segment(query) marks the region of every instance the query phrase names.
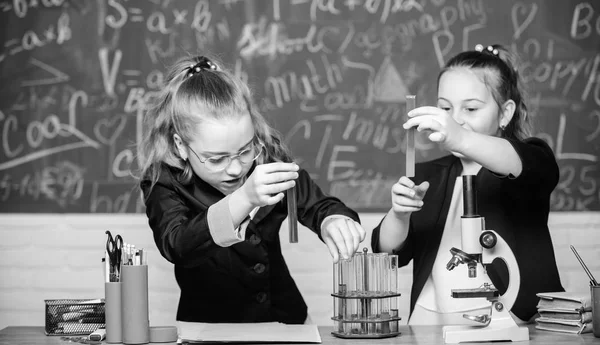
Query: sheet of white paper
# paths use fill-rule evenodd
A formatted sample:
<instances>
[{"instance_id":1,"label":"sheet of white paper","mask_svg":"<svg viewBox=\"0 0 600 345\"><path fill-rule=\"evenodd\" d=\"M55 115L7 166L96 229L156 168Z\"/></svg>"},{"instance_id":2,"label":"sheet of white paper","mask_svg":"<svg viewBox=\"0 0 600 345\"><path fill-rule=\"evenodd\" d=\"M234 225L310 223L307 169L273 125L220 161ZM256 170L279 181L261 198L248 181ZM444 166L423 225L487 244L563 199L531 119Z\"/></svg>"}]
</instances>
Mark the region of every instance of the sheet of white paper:
<instances>
[{"instance_id":1,"label":"sheet of white paper","mask_svg":"<svg viewBox=\"0 0 600 345\"><path fill-rule=\"evenodd\" d=\"M321 343L321 338L318 330L317 325L289 325L275 322L265 323L203 323L185 322L179 321L178 325L179 339L184 340L214 342L263 342L286 343Z\"/></svg>"}]
</instances>

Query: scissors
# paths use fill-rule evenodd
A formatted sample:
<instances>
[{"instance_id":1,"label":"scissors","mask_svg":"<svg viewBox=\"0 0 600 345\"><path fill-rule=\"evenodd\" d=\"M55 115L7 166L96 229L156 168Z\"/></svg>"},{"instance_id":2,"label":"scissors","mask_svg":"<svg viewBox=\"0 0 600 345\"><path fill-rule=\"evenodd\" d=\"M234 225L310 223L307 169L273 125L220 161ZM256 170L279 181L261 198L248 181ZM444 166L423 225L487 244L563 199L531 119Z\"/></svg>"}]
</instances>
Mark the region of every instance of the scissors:
<instances>
[{"instance_id":1,"label":"scissors","mask_svg":"<svg viewBox=\"0 0 600 345\"><path fill-rule=\"evenodd\" d=\"M120 279L120 267L122 262L122 258L123 240L121 236L117 234L114 238L108 229L105 233L108 235L106 246L106 251L108 255L109 259L110 266L110 273L109 277L110 282L118 282Z\"/></svg>"}]
</instances>

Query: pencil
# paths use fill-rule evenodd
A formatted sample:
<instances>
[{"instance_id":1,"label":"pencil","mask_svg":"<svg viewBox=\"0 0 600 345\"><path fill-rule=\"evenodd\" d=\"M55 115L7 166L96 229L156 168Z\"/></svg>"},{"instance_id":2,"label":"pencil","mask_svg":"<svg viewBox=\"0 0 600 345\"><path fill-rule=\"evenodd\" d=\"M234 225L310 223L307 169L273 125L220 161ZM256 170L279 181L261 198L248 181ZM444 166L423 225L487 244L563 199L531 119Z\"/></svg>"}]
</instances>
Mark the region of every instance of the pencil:
<instances>
[{"instance_id":1,"label":"pencil","mask_svg":"<svg viewBox=\"0 0 600 345\"><path fill-rule=\"evenodd\" d=\"M597 282L590 271L589 270L587 266L577 252L573 245L570 245L570 247L573 252L578 260L582 266L584 270L590 279L590 284L593 286L597 286L598 284Z\"/></svg>"}]
</instances>

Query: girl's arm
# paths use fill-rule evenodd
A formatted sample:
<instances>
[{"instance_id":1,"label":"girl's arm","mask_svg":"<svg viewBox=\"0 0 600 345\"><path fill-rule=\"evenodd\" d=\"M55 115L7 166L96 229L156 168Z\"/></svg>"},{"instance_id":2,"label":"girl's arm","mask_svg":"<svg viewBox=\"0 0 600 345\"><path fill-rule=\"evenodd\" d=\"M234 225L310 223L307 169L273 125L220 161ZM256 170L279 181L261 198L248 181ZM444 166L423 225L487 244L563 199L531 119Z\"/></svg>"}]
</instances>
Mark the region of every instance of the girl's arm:
<instances>
[{"instance_id":1,"label":"girl's arm","mask_svg":"<svg viewBox=\"0 0 600 345\"><path fill-rule=\"evenodd\" d=\"M417 186L409 177L403 176L391 187L391 195L392 207L380 224L379 229L377 242L373 242L373 250L377 249L379 251L391 253L401 247L407 239L409 231L410 219L412 212L419 211L423 205L423 199L429 187L429 182L423 182Z\"/></svg>"},{"instance_id":2,"label":"girl's arm","mask_svg":"<svg viewBox=\"0 0 600 345\"><path fill-rule=\"evenodd\" d=\"M467 158L478 163L483 167L499 175L517 177L521 174L523 168L521 159L509 141L505 139L477 133L472 131L465 131L463 139L461 144L456 151Z\"/></svg>"},{"instance_id":3,"label":"girl's arm","mask_svg":"<svg viewBox=\"0 0 600 345\"><path fill-rule=\"evenodd\" d=\"M476 162L485 168L499 175L516 177L520 175L522 170L521 160L514 147L505 139L490 135L478 133L464 128L458 123L444 110L437 107L425 106L413 110L408 113L409 120L402 126L406 129L414 127L419 131L426 131L428 138L448 151Z\"/></svg>"},{"instance_id":4,"label":"girl's arm","mask_svg":"<svg viewBox=\"0 0 600 345\"><path fill-rule=\"evenodd\" d=\"M296 185L297 191L297 196L298 218L299 222L313 231L322 239L320 234L321 226L326 217L333 215L343 215L357 222L360 222L358 214L347 206L337 198L323 193L319 186L313 181L305 170L300 169Z\"/></svg>"},{"instance_id":5,"label":"girl's arm","mask_svg":"<svg viewBox=\"0 0 600 345\"><path fill-rule=\"evenodd\" d=\"M154 240L161 255L174 264L191 266L200 262L213 251L244 240L235 231L228 206L228 197L224 198L208 208L199 210L191 210L173 184L167 179L158 182L149 190L150 181L143 181L141 186L145 196L147 195L145 202L149 225L153 232Z\"/></svg>"},{"instance_id":6,"label":"girl's arm","mask_svg":"<svg viewBox=\"0 0 600 345\"><path fill-rule=\"evenodd\" d=\"M513 149L521 165L521 170L519 174L512 176L508 175L504 185L506 192L527 196L529 198L544 198L549 197L559 181L559 168L554 153L547 143L541 139L534 137L523 140L512 139L505 140ZM529 193L522 193L523 189L529 191ZM496 173L496 171L489 169Z\"/></svg>"},{"instance_id":7,"label":"girl's arm","mask_svg":"<svg viewBox=\"0 0 600 345\"><path fill-rule=\"evenodd\" d=\"M414 245L412 244L414 237L414 232L410 231L410 216L405 220L401 220L402 224L397 223L397 222L391 210L378 225L373 229L371 241L371 245L373 253L384 252L391 254L398 255L398 264L400 268L406 265L413 259L414 253ZM383 233L391 229L393 230L386 235ZM393 234L396 229L398 230L398 234ZM387 242L391 240L396 243ZM390 223L383 224L388 221ZM405 237L402 239L399 237ZM399 228L394 228L398 226Z\"/></svg>"},{"instance_id":8,"label":"girl's arm","mask_svg":"<svg viewBox=\"0 0 600 345\"><path fill-rule=\"evenodd\" d=\"M403 217L397 217L392 208L390 209L380 225L379 235L376 244L372 245L374 251L377 247L379 252L385 252L389 254L393 254L393 251L402 246L407 238L409 230L410 213Z\"/></svg>"},{"instance_id":9,"label":"girl's arm","mask_svg":"<svg viewBox=\"0 0 600 345\"><path fill-rule=\"evenodd\" d=\"M317 234L322 241L327 245L334 262L337 262L340 257L344 258L348 258L352 257L367 234L362 227L357 213L348 207L337 198L324 194L318 186L310 177L306 171L300 169L296 187L297 189L297 198L298 220Z\"/></svg>"}]
</instances>

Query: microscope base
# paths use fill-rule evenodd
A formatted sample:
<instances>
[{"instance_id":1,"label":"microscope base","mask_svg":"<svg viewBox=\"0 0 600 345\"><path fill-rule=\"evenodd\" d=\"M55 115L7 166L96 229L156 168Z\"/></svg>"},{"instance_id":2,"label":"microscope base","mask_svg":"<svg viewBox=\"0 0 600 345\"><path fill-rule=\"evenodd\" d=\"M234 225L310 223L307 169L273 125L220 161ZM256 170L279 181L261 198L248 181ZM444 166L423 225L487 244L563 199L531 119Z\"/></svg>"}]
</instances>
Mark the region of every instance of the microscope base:
<instances>
[{"instance_id":1,"label":"microscope base","mask_svg":"<svg viewBox=\"0 0 600 345\"><path fill-rule=\"evenodd\" d=\"M529 329L526 327L519 327L512 318L508 311L502 307L496 308L498 302L494 302L492 307L491 320L487 325L475 326L462 325L458 326L447 326L443 327L443 337L445 343L478 342L491 341L529 341Z\"/></svg>"},{"instance_id":2,"label":"microscope base","mask_svg":"<svg viewBox=\"0 0 600 345\"><path fill-rule=\"evenodd\" d=\"M529 341L529 332L528 328L515 326L504 328L494 328L490 326L445 326L443 330L444 342L447 344L467 342L501 341Z\"/></svg>"}]
</instances>

